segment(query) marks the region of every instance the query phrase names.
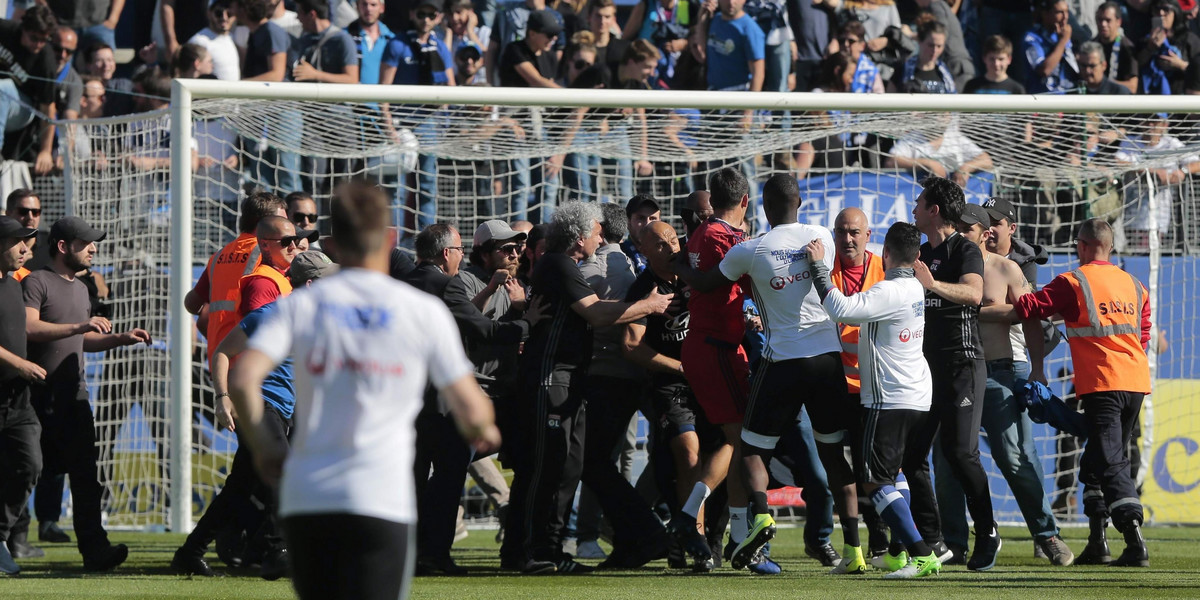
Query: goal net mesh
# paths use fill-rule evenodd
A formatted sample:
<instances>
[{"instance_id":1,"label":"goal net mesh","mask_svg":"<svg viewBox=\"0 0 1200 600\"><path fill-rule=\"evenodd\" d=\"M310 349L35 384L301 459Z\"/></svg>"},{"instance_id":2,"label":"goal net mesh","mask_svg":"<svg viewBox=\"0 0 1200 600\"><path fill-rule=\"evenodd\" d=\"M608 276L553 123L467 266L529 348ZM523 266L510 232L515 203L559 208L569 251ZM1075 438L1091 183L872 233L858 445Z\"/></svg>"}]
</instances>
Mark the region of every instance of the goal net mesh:
<instances>
[{"instance_id":1,"label":"goal net mesh","mask_svg":"<svg viewBox=\"0 0 1200 600\"><path fill-rule=\"evenodd\" d=\"M1200 431L1194 340L1199 186L1179 171L1200 157L1200 132L1192 115L795 111L529 107L201 99L193 102L192 171L194 276L210 256L235 236L239 202L250 190L307 191L326 216L330 189L348 178L373 178L390 191L403 246L424 226L436 222L455 224L469 245L469 232L486 219L543 221L564 198L624 203L635 193L653 193L666 220L682 228L679 216L690 192L704 188L709 173L726 166L740 167L751 180L751 220L757 233L767 227L757 206L763 180L777 172L798 176L803 196L800 220L828 227L844 207L858 206L867 213L876 244L895 220L909 220L925 172L955 177L963 184L970 202L1001 196L1018 207L1018 238L1048 251L1038 284L1075 266L1073 236L1082 219L1108 218L1118 231L1119 260L1157 293L1156 326L1167 342L1155 345L1158 383L1135 440L1148 513L1160 522L1195 522L1200 464L1195 453ZM186 173L169 173L170 118L165 112L63 125L70 209L109 233L96 258L96 269L108 280L114 329L144 327L156 343L89 356L88 366L110 525L151 528L168 523L169 443L168 267L170 255L170 185ZM193 385L190 435L193 519L200 516L225 478L237 444L233 435L216 430L202 334L196 333L192 361ZM1077 473L1080 444L1036 423L1034 433L1047 496L1066 523L1081 519ZM982 448L1000 521L1022 522L1022 515L984 440ZM1055 391L1065 398L1071 393L1070 360L1064 342L1052 354L1045 369Z\"/></svg>"}]
</instances>

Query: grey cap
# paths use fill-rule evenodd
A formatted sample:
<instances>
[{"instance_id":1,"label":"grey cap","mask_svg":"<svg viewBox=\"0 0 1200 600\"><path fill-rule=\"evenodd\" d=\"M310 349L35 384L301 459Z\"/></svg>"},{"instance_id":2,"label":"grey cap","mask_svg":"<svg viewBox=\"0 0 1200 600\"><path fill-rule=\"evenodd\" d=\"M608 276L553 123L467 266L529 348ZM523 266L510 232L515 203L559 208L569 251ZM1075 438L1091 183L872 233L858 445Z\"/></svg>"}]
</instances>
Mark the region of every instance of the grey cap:
<instances>
[{"instance_id":1,"label":"grey cap","mask_svg":"<svg viewBox=\"0 0 1200 600\"><path fill-rule=\"evenodd\" d=\"M498 219L486 221L479 226L475 231L473 237L473 246L480 247L492 241L507 241L515 239L522 240L527 239L527 233L514 231L507 222Z\"/></svg>"},{"instance_id":2,"label":"grey cap","mask_svg":"<svg viewBox=\"0 0 1200 600\"><path fill-rule=\"evenodd\" d=\"M339 266L332 262L330 258L320 251L310 250L300 253L293 259L289 268L289 278L295 288L310 280L315 280L335 273L339 270Z\"/></svg>"},{"instance_id":3,"label":"grey cap","mask_svg":"<svg viewBox=\"0 0 1200 600\"><path fill-rule=\"evenodd\" d=\"M985 228L989 227L991 222L988 212L981 205L967 203L964 207L962 213L959 218L959 222L965 225L980 224Z\"/></svg>"}]
</instances>

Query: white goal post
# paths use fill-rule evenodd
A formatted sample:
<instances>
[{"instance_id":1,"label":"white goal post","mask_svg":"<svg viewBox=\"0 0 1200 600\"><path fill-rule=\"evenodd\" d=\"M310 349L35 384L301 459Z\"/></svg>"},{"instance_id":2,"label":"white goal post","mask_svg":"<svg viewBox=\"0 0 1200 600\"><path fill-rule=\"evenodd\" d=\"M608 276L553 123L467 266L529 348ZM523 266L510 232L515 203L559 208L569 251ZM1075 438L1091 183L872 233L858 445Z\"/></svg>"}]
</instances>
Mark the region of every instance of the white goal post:
<instances>
[{"instance_id":1,"label":"white goal post","mask_svg":"<svg viewBox=\"0 0 1200 600\"><path fill-rule=\"evenodd\" d=\"M808 139L805 128L816 122L800 119L800 115L834 112L853 116L825 127L822 134L883 128L898 137L930 115L950 113L1004 115L1084 115L1097 113L1143 115L1156 112L1179 114L1200 113L1200 96L1044 96L773 93L595 90L233 82L177 79L173 82L170 112L169 413L170 429L170 528L178 533L190 531L192 524L192 454L190 429L193 422L193 320L184 307L184 296L193 286L193 265L207 257L194 256L193 227L195 216L193 181L194 111L203 100L294 102L358 105L389 104L393 106L480 106L634 109L697 109L719 121L722 114L753 110L789 116L791 129L766 128L761 137L721 149L726 154L782 151ZM1147 236L1152 310L1158 315L1159 219L1150 217ZM1053 177L1090 172L1088 165L1043 164L1037 177ZM694 145L696 155L704 160L706 143L730 132L727 127ZM1157 194L1149 193L1149 215L1158 215ZM468 142L447 140L442 147L449 155L459 152L452 144ZM400 146L372 150L378 153L401 152ZM650 153L662 157L670 152L657 147ZM914 113L912 119L897 118L895 113ZM1041 124L1052 131L1058 121ZM544 148L563 150L549 141ZM464 147L460 154L467 155L476 150ZM1011 168L1021 168L1018 159ZM1153 177L1146 182L1153 189Z\"/></svg>"}]
</instances>

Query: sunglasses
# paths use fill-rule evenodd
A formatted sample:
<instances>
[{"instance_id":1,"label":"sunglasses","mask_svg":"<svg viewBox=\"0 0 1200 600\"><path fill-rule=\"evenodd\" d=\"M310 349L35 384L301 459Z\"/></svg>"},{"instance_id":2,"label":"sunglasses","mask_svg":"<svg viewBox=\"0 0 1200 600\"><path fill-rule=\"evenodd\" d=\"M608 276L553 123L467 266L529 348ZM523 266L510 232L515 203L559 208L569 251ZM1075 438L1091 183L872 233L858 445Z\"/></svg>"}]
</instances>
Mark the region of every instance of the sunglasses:
<instances>
[{"instance_id":1,"label":"sunglasses","mask_svg":"<svg viewBox=\"0 0 1200 600\"><path fill-rule=\"evenodd\" d=\"M26 216L40 217L42 213L42 209L38 208L31 208L19 207L18 210L21 215Z\"/></svg>"},{"instance_id":2,"label":"sunglasses","mask_svg":"<svg viewBox=\"0 0 1200 600\"><path fill-rule=\"evenodd\" d=\"M294 245L299 247L300 241L307 239L303 236L293 235L295 236L286 236L279 238L260 238L260 241L277 241L283 249Z\"/></svg>"},{"instance_id":3,"label":"sunglasses","mask_svg":"<svg viewBox=\"0 0 1200 600\"><path fill-rule=\"evenodd\" d=\"M507 244L493 249L493 250L502 254L518 254L521 252L522 246L518 244Z\"/></svg>"},{"instance_id":4,"label":"sunglasses","mask_svg":"<svg viewBox=\"0 0 1200 600\"><path fill-rule=\"evenodd\" d=\"M431 20L437 19L438 13L434 12L421 11L414 14L417 19Z\"/></svg>"},{"instance_id":5,"label":"sunglasses","mask_svg":"<svg viewBox=\"0 0 1200 600\"><path fill-rule=\"evenodd\" d=\"M593 66L594 63L587 61L583 59L578 59L574 61L573 65L576 70L583 70Z\"/></svg>"},{"instance_id":6,"label":"sunglasses","mask_svg":"<svg viewBox=\"0 0 1200 600\"><path fill-rule=\"evenodd\" d=\"M70 55L76 53L76 48L68 48L61 45L57 43L52 43L51 45L56 54L60 54L64 53Z\"/></svg>"},{"instance_id":7,"label":"sunglasses","mask_svg":"<svg viewBox=\"0 0 1200 600\"><path fill-rule=\"evenodd\" d=\"M293 214L293 221L314 222L318 222L318 214L314 213L305 213L297 212Z\"/></svg>"},{"instance_id":8,"label":"sunglasses","mask_svg":"<svg viewBox=\"0 0 1200 600\"><path fill-rule=\"evenodd\" d=\"M457 250L460 252L465 252L465 247L463 246L449 246L445 248L448 250Z\"/></svg>"}]
</instances>

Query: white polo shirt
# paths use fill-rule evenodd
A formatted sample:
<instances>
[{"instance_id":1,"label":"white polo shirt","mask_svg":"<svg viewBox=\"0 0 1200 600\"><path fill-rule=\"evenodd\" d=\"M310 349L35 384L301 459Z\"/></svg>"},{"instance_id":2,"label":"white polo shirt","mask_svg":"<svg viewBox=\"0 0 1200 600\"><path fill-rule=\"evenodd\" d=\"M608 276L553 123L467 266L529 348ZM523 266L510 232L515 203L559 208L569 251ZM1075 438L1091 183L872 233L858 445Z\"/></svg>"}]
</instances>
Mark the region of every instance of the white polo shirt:
<instances>
[{"instance_id":1,"label":"white polo shirt","mask_svg":"<svg viewBox=\"0 0 1200 600\"><path fill-rule=\"evenodd\" d=\"M350 268L279 300L279 308L260 325L248 344L279 362L289 355L294 357L297 396L293 438L281 481L279 512L282 516L321 513L344 513L406 523L416 522L413 470L415 447L414 421L422 406L427 380L439 389L473 372L451 314L440 300L378 272Z\"/></svg>"},{"instance_id":2,"label":"white polo shirt","mask_svg":"<svg viewBox=\"0 0 1200 600\"><path fill-rule=\"evenodd\" d=\"M762 356L771 361L813 357L830 352L840 352L841 347L837 329L824 310L812 284L809 268L810 262L805 246L814 239L820 239L828 250L834 247L831 233L826 228L797 223L776 226L764 235L735 245L725 256L719 266L723 275L733 282L748 274L751 278L753 295L760 311L767 343ZM832 251L826 257L825 262L832 268Z\"/></svg>"}]
</instances>

